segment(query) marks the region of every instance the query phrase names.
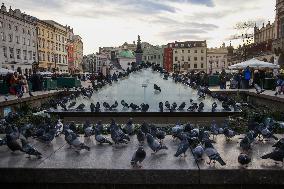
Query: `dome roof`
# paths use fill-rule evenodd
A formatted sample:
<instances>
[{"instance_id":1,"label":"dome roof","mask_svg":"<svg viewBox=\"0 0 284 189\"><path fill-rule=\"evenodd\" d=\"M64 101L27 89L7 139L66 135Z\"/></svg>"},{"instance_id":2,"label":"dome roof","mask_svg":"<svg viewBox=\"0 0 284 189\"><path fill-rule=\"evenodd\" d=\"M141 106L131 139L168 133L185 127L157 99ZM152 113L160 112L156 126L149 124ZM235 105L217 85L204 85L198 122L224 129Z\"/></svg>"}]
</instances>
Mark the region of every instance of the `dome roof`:
<instances>
[{"instance_id":1,"label":"dome roof","mask_svg":"<svg viewBox=\"0 0 284 189\"><path fill-rule=\"evenodd\" d=\"M124 50L119 53L119 57L124 58L135 58L134 53L130 50Z\"/></svg>"}]
</instances>

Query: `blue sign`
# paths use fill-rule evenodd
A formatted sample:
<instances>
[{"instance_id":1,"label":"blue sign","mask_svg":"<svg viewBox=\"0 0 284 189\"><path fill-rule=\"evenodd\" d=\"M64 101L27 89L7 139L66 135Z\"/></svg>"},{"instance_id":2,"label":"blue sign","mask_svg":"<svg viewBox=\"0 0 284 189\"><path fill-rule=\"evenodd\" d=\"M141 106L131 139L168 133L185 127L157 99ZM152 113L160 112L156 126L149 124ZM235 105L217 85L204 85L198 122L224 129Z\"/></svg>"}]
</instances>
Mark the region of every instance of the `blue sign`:
<instances>
[{"instance_id":1,"label":"blue sign","mask_svg":"<svg viewBox=\"0 0 284 189\"><path fill-rule=\"evenodd\" d=\"M12 111L11 107L5 107L4 110L4 117L7 116L11 111L12 113Z\"/></svg>"}]
</instances>

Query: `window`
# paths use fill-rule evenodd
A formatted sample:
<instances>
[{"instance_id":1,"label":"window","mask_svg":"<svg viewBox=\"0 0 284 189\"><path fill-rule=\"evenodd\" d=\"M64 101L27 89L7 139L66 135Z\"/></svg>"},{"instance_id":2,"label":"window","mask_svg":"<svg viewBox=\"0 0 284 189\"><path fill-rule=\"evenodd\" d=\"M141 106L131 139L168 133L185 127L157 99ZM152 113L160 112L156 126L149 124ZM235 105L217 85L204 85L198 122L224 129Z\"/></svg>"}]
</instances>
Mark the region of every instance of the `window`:
<instances>
[{"instance_id":1,"label":"window","mask_svg":"<svg viewBox=\"0 0 284 189\"><path fill-rule=\"evenodd\" d=\"M194 53L197 53L197 50L195 50Z\"/></svg>"},{"instance_id":2,"label":"window","mask_svg":"<svg viewBox=\"0 0 284 189\"><path fill-rule=\"evenodd\" d=\"M3 28L3 23L4 22L0 21L0 28Z\"/></svg>"},{"instance_id":3,"label":"window","mask_svg":"<svg viewBox=\"0 0 284 189\"><path fill-rule=\"evenodd\" d=\"M64 37L62 35L62 42L64 42Z\"/></svg>"},{"instance_id":4,"label":"window","mask_svg":"<svg viewBox=\"0 0 284 189\"><path fill-rule=\"evenodd\" d=\"M39 37L38 42L38 47L41 48L41 39Z\"/></svg>"},{"instance_id":5,"label":"window","mask_svg":"<svg viewBox=\"0 0 284 189\"><path fill-rule=\"evenodd\" d=\"M59 63L61 63L61 53L59 56Z\"/></svg>"},{"instance_id":6,"label":"window","mask_svg":"<svg viewBox=\"0 0 284 189\"><path fill-rule=\"evenodd\" d=\"M61 51L61 44L59 44L59 51Z\"/></svg>"},{"instance_id":7,"label":"window","mask_svg":"<svg viewBox=\"0 0 284 189\"><path fill-rule=\"evenodd\" d=\"M47 61L50 62L50 53L48 51L47 56Z\"/></svg>"},{"instance_id":8,"label":"window","mask_svg":"<svg viewBox=\"0 0 284 189\"><path fill-rule=\"evenodd\" d=\"M197 64L194 64L194 68L196 69L197 68Z\"/></svg>"},{"instance_id":9,"label":"window","mask_svg":"<svg viewBox=\"0 0 284 189\"><path fill-rule=\"evenodd\" d=\"M42 60L41 56L42 58L41 53L40 51L38 55L39 55L38 59L39 57L39 61L43 61Z\"/></svg>"},{"instance_id":10,"label":"window","mask_svg":"<svg viewBox=\"0 0 284 189\"><path fill-rule=\"evenodd\" d=\"M47 32L47 36L49 39L50 35L49 31L47 31Z\"/></svg>"},{"instance_id":11,"label":"window","mask_svg":"<svg viewBox=\"0 0 284 189\"><path fill-rule=\"evenodd\" d=\"M148 57L144 56L144 60L147 60L147 58Z\"/></svg>"},{"instance_id":12,"label":"window","mask_svg":"<svg viewBox=\"0 0 284 189\"><path fill-rule=\"evenodd\" d=\"M28 52L29 58L29 60L32 60L32 51L30 51Z\"/></svg>"},{"instance_id":13,"label":"window","mask_svg":"<svg viewBox=\"0 0 284 189\"><path fill-rule=\"evenodd\" d=\"M25 34L25 29L23 27L22 32L23 30L23 34Z\"/></svg>"},{"instance_id":14,"label":"window","mask_svg":"<svg viewBox=\"0 0 284 189\"><path fill-rule=\"evenodd\" d=\"M54 54L52 52L51 57L51 62L54 62Z\"/></svg>"},{"instance_id":15,"label":"window","mask_svg":"<svg viewBox=\"0 0 284 189\"><path fill-rule=\"evenodd\" d=\"M30 46L31 45L30 40L29 38L28 40L28 46Z\"/></svg>"},{"instance_id":16,"label":"window","mask_svg":"<svg viewBox=\"0 0 284 189\"><path fill-rule=\"evenodd\" d=\"M154 55L154 59L156 59L156 55Z\"/></svg>"},{"instance_id":17,"label":"window","mask_svg":"<svg viewBox=\"0 0 284 189\"><path fill-rule=\"evenodd\" d=\"M44 36L44 29L42 29L42 36Z\"/></svg>"},{"instance_id":18,"label":"window","mask_svg":"<svg viewBox=\"0 0 284 189\"><path fill-rule=\"evenodd\" d=\"M42 48L45 48L45 40L43 38L42 43Z\"/></svg>"},{"instance_id":19,"label":"window","mask_svg":"<svg viewBox=\"0 0 284 189\"><path fill-rule=\"evenodd\" d=\"M21 50L19 49L16 50L17 58L17 59L21 59Z\"/></svg>"},{"instance_id":20,"label":"window","mask_svg":"<svg viewBox=\"0 0 284 189\"><path fill-rule=\"evenodd\" d=\"M11 24L8 24L8 27L11 31Z\"/></svg>"},{"instance_id":21,"label":"window","mask_svg":"<svg viewBox=\"0 0 284 189\"><path fill-rule=\"evenodd\" d=\"M204 50L202 48L201 53L204 53Z\"/></svg>"},{"instance_id":22,"label":"window","mask_svg":"<svg viewBox=\"0 0 284 189\"><path fill-rule=\"evenodd\" d=\"M23 45L26 45L26 41L24 37L23 38Z\"/></svg>"},{"instance_id":23,"label":"window","mask_svg":"<svg viewBox=\"0 0 284 189\"><path fill-rule=\"evenodd\" d=\"M1 35L1 40L4 41L5 41L5 35L2 31L0 35Z\"/></svg>"},{"instance_id":24,"label":"window","mask_svg":"<svg viewBox=\"0 0 284 189\"><path fill-rule=\"evenodd\" d=\"M15 26L15 31L18 31L18 26Z\"/></svg>"},{"instance_id":25,"label":"window","mask_svg":"<svg viewBox=\"0 0 284 189\"><path fill-rule=\"evenodd\" d=\"M10 58L14 58L14 48L9 47L11 48L9 48L10 54Z\"/></svg>"},{"instance_id":26,"label":"window","mask_svg":"<svg viewBox=\"0 0 284 189\"><path fill-rule=\"evenodd\" d=\"M198 60L197 57L194 57L194 61L197 61Z\"/></svg>"},{"instance_id":27,"label":"window","mask_svg":"<svg viewBox=\"0 0 284 189\"><path fill-rule=\"evenodd\" d=\"M47 41L47 47L49 50L49 43L51 42Z\"/></svg>"},{"instance_id":28,"label":"window","mask_svg":"<svg viewBox=\"0 0 284 189\"><path fill-rule=\"evenodd\" d=\"M33 59L35 62L36 58L36 52L33 52Z\"/></svg>"},{"instance_id":29,"label":"window","mask_svg":"<svg viewBox=\"0 0 284 189\"><path fill-rule=\"evenodd\" d=\"M182 56L182 61L184 61L184 56Z\"/></svg>"},{"instance_id":30,"label":"window","mask_svg":"<svg viewBox=\"0 0 284 189\"><path fill-rule=\"evenodd\" d=\"M45 61L45 53L43 51L42 56L42 60Z\"/></svg>"},{"instance_id":31,"label":"window","mask_svg":"<svg viewBox=\"0 0 284 189\"><path fill-rule=\"evenodd\" d=\"M159 60L161 58L159 54L158 57Z\"/></svg>"},{"instance_id":32,"label":"window","mask_svg":"<svg viewBox=\"0 0 284 189\"><path fill-rule=\"evenodd\" d=\"M51 39L53 39L53 33L51 33Z\"/></svg>"},{"instance_id":33,"label":"window","mask_svg":"<svg viewBox=\"0 0 284 189\"><path fill-rule=\"evenodd\" d=\"M33 39L33 41L32 44L33 42L33 47L35 47L35 41Z\"/></svg>"},{"instance_id":34,"label":"window","mask_svg":"<svg viewBox=\"0 0 284 189\"><path fill-rule=\"evenodd\" d=\"M13 40L13 35L11 34L9 34L9 42L12 42Z\"/></svg>"},{"instance_id":35,"label":"window","mask_svg":"<svg viewBox=\"0 0 284 189\"><path fill-rule=\"evenodd\" d=\"M20 42L20 37L18 36L16 36L16 43L19 44L20 43L19 40Z\"/></svg>"},{"instance_id":36,"label":"window","mask_svg":"<svg viewBox=\"0 0 284 189\"><path fill-rule=\"evenodd\" d=\"M4 45L3 47L3 53L5 58L7 58L7 49Z\"/></svg>"},{"instance_id":37,"label":"window","mask_svg":"<svg viewBox=\"0 0 284 189\"><path fill-rule=\"evenodd\" d=\"M201 64L201 68L204 68L204 64L202 62Z\"/></svg>"},{"instance_id":38,"label":"window","mask_svg":"<svg viewBox=\"0 0 284 189\"><path fill-rule=\"evenodd\" d=\"M56 43L56 50L58 50L58 43Z\"/></svg>"},{"instance_id":39,"label":"window","mask_svg":"<svg viewBox=\"0 0 284 189\"><path fill-rule=\"evenodd\" d=\"M182 53L184 53L184 50L182 50Z\"/></svg>"},{"instance_id":40,"label":"window","mask_svg":"<svg viewBox=\"0 0 284 189\"><path fill-rule=\"evenodd\" d=\"M204 59L204 57L201 57L201 61L205 60Z\"/></svg>"},{"instance_id":41,"label":"window","mask_svg":"<svg viewBox=\"0 0 284 189\"><path fill-rule=\"evenodd\" d=\"M188 57L188 61L191 61L191 59L192 58Z\"/></svg>"},{"instance_id":42,"label":"window","mask_svg":"<svg viewBox=\"0 0 284 189\"><path fill-rule=\"evenodd\" d=\"M178 61L178 57L175 57L175 61Z\"/></svg>"},{"instance_id":43,"label":"window","mask_svg":"<svg viewBox=\"0 0 284 189\"><path fill-rule=\"evenodd\" d=\"M175 44L175 47L178 47L178 44Z\"/></svg>"},{"instance_id":44,"label":"window","mask_svg":"<svg viewBox=\"0 0 284 189\"><path fill-rule=\"evenodd\" d=\"M176 49L175 54L177 54L178 53Z\"/></svg>"},{"instance_id":45,"label":"window","mask_svg":"<svg viewBox=\"0 0 284 189\"><path fill-rule=\"evenodd\" d=\"M27 60L27 50L23 50L24 61L25 60Z\"/></svg>"},{"instance_id":46,"label":"window","mask_svg":"<svg viewBox=\"0 0 284 189\"><path fill-rule=\"evenodd\" d=\"M190 50L188 50L188 53L190 53Z\"/></svg>"}]
</instances>

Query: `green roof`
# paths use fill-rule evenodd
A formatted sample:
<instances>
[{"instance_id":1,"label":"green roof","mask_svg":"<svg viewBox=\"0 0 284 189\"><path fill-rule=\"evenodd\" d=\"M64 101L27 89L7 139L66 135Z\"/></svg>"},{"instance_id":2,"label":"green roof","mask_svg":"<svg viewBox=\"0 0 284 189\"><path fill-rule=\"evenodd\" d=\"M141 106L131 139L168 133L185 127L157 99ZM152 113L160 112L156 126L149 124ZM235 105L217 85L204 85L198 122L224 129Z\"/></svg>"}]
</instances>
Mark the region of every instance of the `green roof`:
<instances>
[{"instance_id":1,"label":"green roof","mask_svg":"<svg viewBox=\"0 0 284 189\"><path fill-rule=\"evenodd\" d=\"M134 53L132 51L128 50L124 50L119 53L119 57L124 58L135 58Z\"/></svg>"}]
</instances>

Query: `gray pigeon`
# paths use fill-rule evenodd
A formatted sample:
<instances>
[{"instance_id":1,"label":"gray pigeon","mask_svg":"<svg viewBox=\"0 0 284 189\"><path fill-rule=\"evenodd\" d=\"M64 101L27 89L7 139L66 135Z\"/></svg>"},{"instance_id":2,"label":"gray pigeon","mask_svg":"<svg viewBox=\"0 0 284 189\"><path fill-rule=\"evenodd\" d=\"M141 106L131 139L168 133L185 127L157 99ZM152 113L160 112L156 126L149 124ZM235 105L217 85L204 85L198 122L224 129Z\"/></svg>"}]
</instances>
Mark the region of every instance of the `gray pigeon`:
<instances>
[{"instance_id":1,"label":"gray pigeon","mask_svg":"<svg viewBox=\"0 0 284 189\"><path fill-rule=\"evenodd\" d=\"M138 148L133 155L131 162L131 165L134 167L142 167L141 164L145 158L146 156L146 152L144 150L143 146L139 146ZM140 165L137 164L139 163Z\"/></svg>"},{"instance_id":2,"label":"gray pigeon","mask_svg":"<svg viewBox=\"0 0 284 189\"><path fill-rule=\"evenodd\" d=\"M275 161L276 162L282 162L284 165L284 150L282 149L275 149L274 151L265 155L260 158L265 159L271 159Z\"/></svg>"},{"instance_id":3,"label":"gray pigeon","mask_svg":"<svg viewBox=\"0 0 284 189\"><path fill-rule=\"evenodd\" d=\"M102 133L104 128L101 120L99 120L95 127L95 130L99 132L100 133Z\"/></svg>"},{"instance_id":4,"label":"gray pigeon","mask_svg":"<svg viewBox=\"0 0 284 189\"><path fill-rule=\"evenodd\" d=\"M90 151L90 147L89 147L85 144L80 141L78 137L77 137L72 141L71 142L71 146L74 147L76 152L79 153L80 153L80 151L84 149L88 151Z\"/></svg>"},{"instance_id":5,"label":"gray pigeon","mask_svg":"<svg viewBox=\"0 0 284 189\"><path fill-rule=\"evenodd\" d=\"M204 152L204 147L203 149L202 145L197 145L192 151L194 157L196 161L198 161L202 160L202 159Z\"/></svg>"},{"instance_id":6,"label":"gray pigeon","mask_svg":"<svg viewBox=\"0 0 284 189\"><path fill-rule=\"evenodd\" d=\"M31 155L33 155L37 157L39 159L43 158L40 156L42 155L37 149L27 142L27 140L23 139L21 139L22 147L23 151L27 154L28 154L30 159Z\"/></svg>"},{"instance_id":7,"label":"gray pigeon","mask_svg":"<svg viewBox=\"0 0 284 189\"><path fill-rule=\"evenodd\" d=\"M215 164L217 160L222 166L226 165L226 164L220 156L220 155L214 147L210 141L205 141L205 154L209 157L210 161L209 163L208 161L209 166L213 160L214 165Z\"/></svg>"},{"instance_id":8,"label":"gray pigeon","mask_svg":"<svg viewBox=\"0 0 284 189\"><path fill-rule=\"evenodd\" d=\"M159 140L154 139L154 138L151 134L147 134L146 136L147 140L147 142L149 146L154 152L155 153L156 153L160 150L165 149L167 150L168 148L164 145L162 145L162 144L157 141Z\"/></svg>"},{"instance_id":9,"label":"gray pigeon","mask_svg":"<svg viewBox=\"0 0 284 189\"><path fill-rule=\"evenodd\" d=\"M17 140L13 138L14 137L8 134L7 136L6 134L7 144L8 148L13 152L17 151L21 151L24 152L21 145Z\"/></svg>"},{"instance_id":10,"label":"gray pigeon","mask_svg":"<svg viewBox=\"0 0 284 189\"><path fill-rule=\"evenodd\" d=\"M7 143L6 137L3 139L0 138L0 146L8 144Z\"/></svg>"},{"instance_id":11,"label":"gray pigeon","mask_svg":"<svg viewBox=\"0 0 284 189\"><path fill-rule=\"evenodd\" d=\"M140 144L143 144L145 140L145 135L140 128L137 132L137 139Z\"/></svg>"},{"instance_id":12,"label":"gray pigeon","mask_svg":"<svg viewBox=\"0 0 284 189\"><path fill-rule=\"evenodd\" d=\"M178 147L178 149L174 156L177 157L181 156L183 153L185 158L186 156L186 154L185 154L189 147L189 143L187 138L184 134L182 137L182 140Z\"/></svg>"},{"instance_id":13,"label":"gray pigeon","mask_svg":"<svg viewBox=\"0 0 284 189\"><path fill-rule=\"evenodd\" d=\"M129 135L128 137L118 126L113 120L112 123L110 127L111 137L115 144L119 144L122 143L127 144L127 141L130 141Z\"/></svg>"},{"instance_id":14,"label":"gray pigeon","mask_svg":"<svg viewBox=\"0 0 284 189\"><path fill-rule=\"evenodd\" d=\"M55 129L51 129L50 131L39 137L38 138L39 140L47 144L50 144L53 140L55 137L57 131L56 127Z\"/></svg>"},{"instance_id":15,"label":"gray pigeon","mask_svg":"<svg viewBox=\"0 0 284 189\"><path fill-rule=\"evenodd\" d=\"M283 149L284 151L284 138L283 138L281 139L280 139L277 143L272 146L273 147L280 149Z\"/></svg>"},{"instance_id":16,"label":"gray pigeon","mask_svg":"<svg viewBox=\"0 0 284 189\"><path fill-rule=\"evenodd\" d=\"M226 138L226 139L230 139L237 135L237 133L236 132L232 130L227 127L225 128L224 129L223 135L224 134Z\"/></svg>"},{"instance_id":17,"label":"gray pigeon","mask_svg":"<svg viewBox=\"0 0 284 189\"><path fill-rule=\"evenodd\" d=\"M241 141L240 143L240 147L241 147L243 151L247 151L251 150L251 145L252 141L248 138L250 137L245 136Z\"/></svg>"},{"instance_id":18,"label":"gray pigeon","mask_svg":"<svg viewBox=\"0 0 284 189\"><path fill-rule=\"evenodd\" d=\"M133 135L134 133L133 119L131 117L123 129L124 132L129 135Z\"/></svg>"},{"instance_id":19,"label":"gray pigeon","mask_svg":"<svg viewBox=\"0 0 284 189\"><path fill-rule=\"evenodd\" d=\"M65 140L67 143L67 145L68 143L71 149L72 147L72 141L76 139L77 138L77 134L72 131L73 130L67 129L66 128L64 135L65 133Z\"/></svg>"},{"instance_id":20,"label":"gray pigeon","mask_svg":"<svg viewBox=\"0 0 284 189\"><path fill-rule=\"evenodd\" d=\"M95 139L99 144L103 144L106 143L110 145L112 145L112 142L105 137L98 132L100 131L95 130Z\"/></svg>"},{"instance_id":21,"label":"gray pigeon","mask_svg":"<svg viewBox=\"0 0 284 189\"><path fill-rule=\"evenodd\" d=\"M238 162L242 165L248 165L251 161L251 159L247 154L241 153L238 157Z\"/></svg>"}]
</instances>

